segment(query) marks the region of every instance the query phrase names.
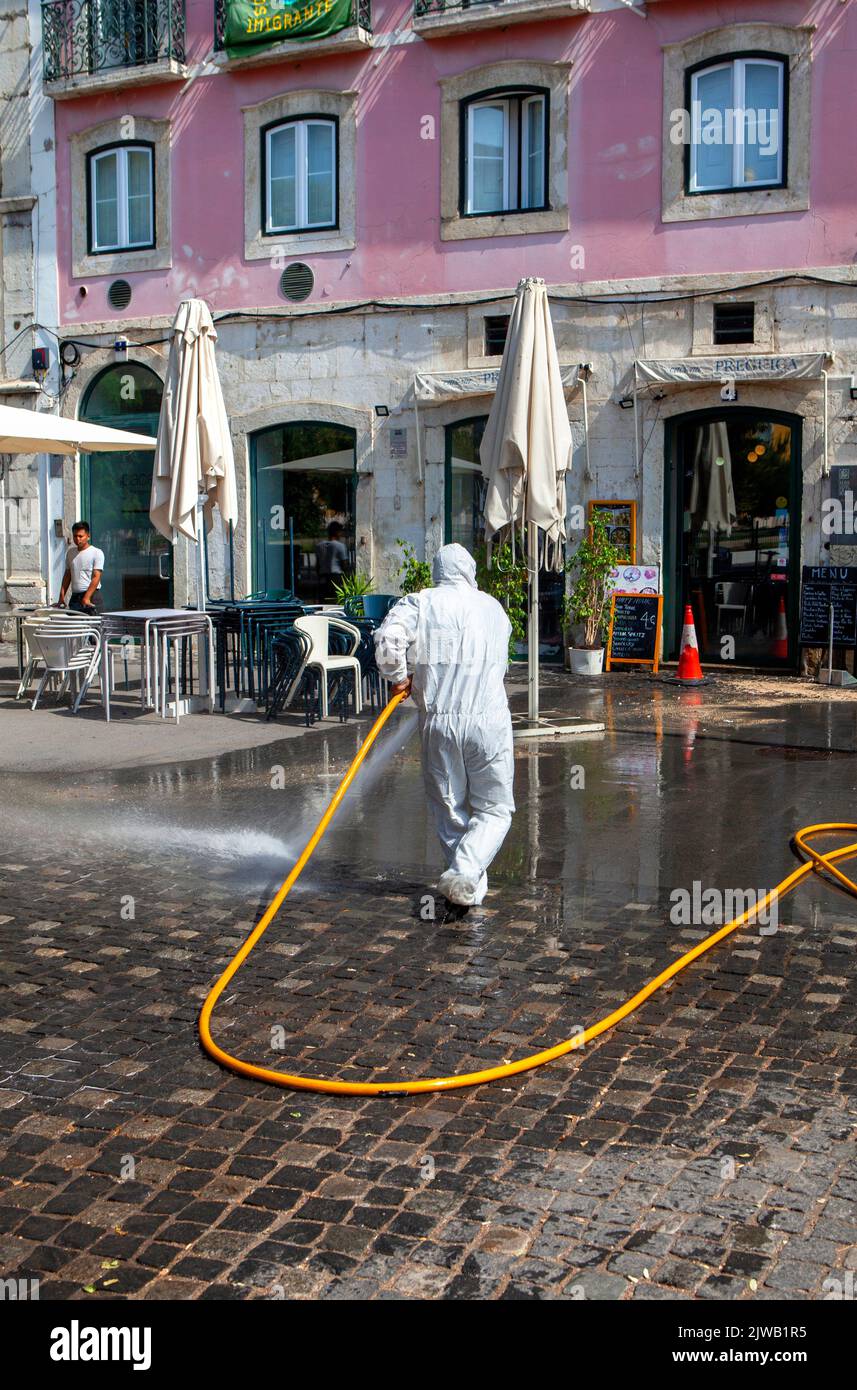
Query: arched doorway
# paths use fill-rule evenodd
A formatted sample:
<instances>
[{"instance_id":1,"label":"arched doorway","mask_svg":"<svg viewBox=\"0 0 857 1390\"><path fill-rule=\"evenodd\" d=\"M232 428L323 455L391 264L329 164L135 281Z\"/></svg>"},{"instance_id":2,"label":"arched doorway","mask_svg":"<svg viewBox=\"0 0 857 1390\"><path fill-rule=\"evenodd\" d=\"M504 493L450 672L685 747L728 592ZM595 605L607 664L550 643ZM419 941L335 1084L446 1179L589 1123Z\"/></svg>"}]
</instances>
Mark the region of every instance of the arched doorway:
<instances>
[{"instance_id":1,"label":"arched doorway","mask_svg":"<svg viewBox=\"0 0 857 1390\"><path fill-rule=\"evenodd\" d=\"M81 512L91 525L93 542L105 552L105 570L101 583L107 610L172 606L172 546L149 522L149 508L153 462L152 451L81 454ZM136 362L110 365L93 380L85 395L80 413L82 420L154 436L157 431L163 386L152 370Z\"/></svg>"},{"instance_id":2,"label":"arched doorway","mask_svg":"<svg viewBox=\"0 0 857 1390\"><path fill-rule=\"evenodd\" d=\"M330 537L339 542L335 568L355 572L356 430L333 423L304 421L275 426L253 435L250 442L252 535L252 584L254 592L290 591L303 601L322 602L333 598L332 586L337 574L330 574Z\"/></svg>"},{"instance_id":3,"label":"arched doorway","mask_svg":"<svg viewBox=\"0 0 857 1390\"><path fill-rule=\"evenodd\" d=\"M702 660L734 665L792 668L796 665L799 593L802 481L802 421L799 416L752 406L689 412L667 422L664 532L665 652L669 658L678 655L684 604L692 604Z\"/></svg>"}]
</instances>

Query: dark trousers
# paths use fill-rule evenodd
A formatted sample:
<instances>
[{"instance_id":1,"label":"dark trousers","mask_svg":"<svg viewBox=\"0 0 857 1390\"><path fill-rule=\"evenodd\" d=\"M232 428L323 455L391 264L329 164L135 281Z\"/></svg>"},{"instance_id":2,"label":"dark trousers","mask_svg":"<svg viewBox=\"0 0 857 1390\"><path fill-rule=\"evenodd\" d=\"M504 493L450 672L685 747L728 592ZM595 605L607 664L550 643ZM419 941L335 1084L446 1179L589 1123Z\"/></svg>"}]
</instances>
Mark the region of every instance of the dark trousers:
<instances>
[{"instance_id":1,"label":"dark trousers","mask_svg":"<svg viewBox=\"0 0 857 1390\"><path fill-rule=\"evenodd\" d=\"M83 594L72 594L69 599L68 605L69 609L91 615L93 611L98 615L104 614L104 605L102 596L99 590L94 592L90 601L90 607L85 608L83 602Z\"/></svg>"}]
</instances>

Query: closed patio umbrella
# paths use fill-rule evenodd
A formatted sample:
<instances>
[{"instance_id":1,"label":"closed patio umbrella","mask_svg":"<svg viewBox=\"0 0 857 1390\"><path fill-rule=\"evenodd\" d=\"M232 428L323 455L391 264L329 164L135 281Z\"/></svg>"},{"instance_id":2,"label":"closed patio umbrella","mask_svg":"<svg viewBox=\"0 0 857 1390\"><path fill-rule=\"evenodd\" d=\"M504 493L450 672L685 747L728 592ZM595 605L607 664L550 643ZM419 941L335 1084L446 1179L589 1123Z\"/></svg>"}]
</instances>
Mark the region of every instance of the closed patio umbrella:
<instances>
[{"instance_id":1,"label":"closed patio umbrella","mask_svg":"<svg viewBox=\"0 0 857 1390\"><path fill-rule=\"evenodd\" d=\"M480 449L480 457L487 484L485 519L486 536L514 539L515 527L526 525L529 579L528 644L529 719L534 725L539 719L538 619L540 549L547 568L563 569L566 531L566 476L570 463L572 439L545 283L541 278L521 279L511 317L496 391Z\"/></svg>"},{"instance_id":2,"label":"closed patio umbrella","mask_svg":"<svg viewBox=\"0 0 857 1390\"><path fill-rule=\"evenodd\" d=\"M204 499L202 510L208 531L213 527L213 509L216 502L225 527L237 520L237 496L231 436L215 360L214 345L217 335L208 305L198 298L181 302L172 327L172 336L159 424L150 503L150 519L158 531L173 542L180 533L197 544L197 607L205 608L204 552L199 500Z\"/></svg>"}]
</instances>

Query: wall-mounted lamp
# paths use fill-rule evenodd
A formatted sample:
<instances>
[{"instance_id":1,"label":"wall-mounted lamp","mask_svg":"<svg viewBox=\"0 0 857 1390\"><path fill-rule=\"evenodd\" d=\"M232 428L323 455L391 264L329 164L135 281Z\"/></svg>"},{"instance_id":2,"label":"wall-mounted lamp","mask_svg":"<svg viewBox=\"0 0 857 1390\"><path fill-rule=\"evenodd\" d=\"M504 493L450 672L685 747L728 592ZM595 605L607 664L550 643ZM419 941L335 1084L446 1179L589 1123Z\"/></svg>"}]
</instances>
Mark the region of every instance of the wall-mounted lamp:
<instances>
[{"instance_id":1,"label":"wall-mounted lamp","mask_svg":"<svg viewBox=\"0 0 857 1390\"><path fill-rule=\"evenodd\" d=\"M853 400L857 400L857 383L855 383L855 377L852 373L850 380L850 398Z\"/></svg>"},{"instance_id":2,"label":"wall-mounted lamp","mask_svg":"<svg viewBox=\"0 0 857 1390\"><path fill-rule=\"evenodd\" d=\"M626 396L620 399L618 403L621 409L633 409L634 405L633 397Z\"/></svg>"},{"instance_id":3,"label":"wall-mounted lamp","mask_svg":"<svg viewBox=\"0 0 857 1390\"><path fill-rule=\"evenodd\" d=\"M375 415L382 418L389 416L390 412L389 407L385 405L380 405L376 404L374 407Z\"/></svg>"}]
</instances>

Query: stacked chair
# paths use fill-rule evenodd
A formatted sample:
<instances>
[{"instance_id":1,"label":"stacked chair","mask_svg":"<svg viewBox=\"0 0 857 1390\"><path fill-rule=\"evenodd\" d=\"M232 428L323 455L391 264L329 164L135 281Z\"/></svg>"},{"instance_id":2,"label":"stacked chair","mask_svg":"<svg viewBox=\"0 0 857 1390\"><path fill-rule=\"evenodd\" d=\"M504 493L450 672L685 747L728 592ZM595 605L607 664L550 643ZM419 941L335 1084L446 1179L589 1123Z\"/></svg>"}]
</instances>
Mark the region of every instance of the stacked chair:
<instances>
[{"instance_id":1,"label":"stacked chair","mask_svg":"<svg viewBox=\"0 0 857 1390\"><path fill-rule=\"evenodd\" d=\"M35 710L49 682L58 681L57 700L63 697L74 679L78 687L72 706L73 713L77 713L99 668L102 646L102 623L100 617L58 608L44 608L37 611L23 623L23 634L28 653L28 659L16 697L23 698L40 665L44 668L31 707Z\"/></svg>"}]
</instances>

